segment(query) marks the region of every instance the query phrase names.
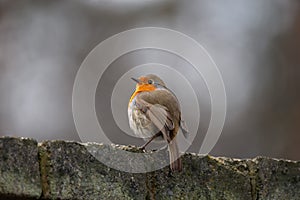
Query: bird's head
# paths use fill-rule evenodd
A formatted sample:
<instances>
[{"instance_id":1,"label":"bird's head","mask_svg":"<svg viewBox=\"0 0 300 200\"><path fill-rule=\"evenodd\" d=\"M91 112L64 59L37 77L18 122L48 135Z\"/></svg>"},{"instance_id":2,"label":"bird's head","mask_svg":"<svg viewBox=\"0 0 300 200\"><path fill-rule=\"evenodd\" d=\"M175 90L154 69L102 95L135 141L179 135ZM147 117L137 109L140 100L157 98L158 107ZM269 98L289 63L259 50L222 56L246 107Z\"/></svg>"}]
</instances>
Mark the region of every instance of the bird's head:
<instances>
[{"instance_id":1,"label":"bird's head","mask_svg":"<svg viewBox=\"0 0 300 200\"><path fill-rule=\"evenodd\" d=\"M161 88L166 87L164 82L157 76L152 74L148 74L150 75L140 76L138 79L134 78L130 78L136 82L136 87L135 91L132 95L129 102L133 102L132 101L137 94L141 92L150 92L156 90L157 88Z\"/></svg>"},{"instance_id":2,"label":"bird's head","mask_svg":"<svg viewBox=\"0 0 300 200\"><path fill-rule=\"evenodd\" d=\"M133 80L137 83L136 86L136 91L152 91L156 89L157 88L161 87L165 87L165 83L157 76L153 74L148 74L150 75L140 76L138 79L134 78L130 78Z\"/></svg>"}]
</instances>

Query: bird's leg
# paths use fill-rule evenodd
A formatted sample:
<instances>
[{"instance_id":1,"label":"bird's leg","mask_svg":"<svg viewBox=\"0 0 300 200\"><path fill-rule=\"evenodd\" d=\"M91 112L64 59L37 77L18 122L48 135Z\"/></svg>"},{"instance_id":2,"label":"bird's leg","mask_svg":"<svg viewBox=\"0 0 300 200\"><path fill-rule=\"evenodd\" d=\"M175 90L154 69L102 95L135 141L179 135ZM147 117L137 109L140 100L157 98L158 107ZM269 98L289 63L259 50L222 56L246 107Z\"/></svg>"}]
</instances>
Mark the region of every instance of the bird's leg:
<instances>
[{"instance_id":1,"label":"bird's leg","mask_svg":"<svg viewBox=\"0 0 300 200\"><path fill-rule=\"evenodd\" d=\"M150 138L149 141L148 141L143 145L138 149L144 150L147 145L152 141L159 136L160 136L161 132L159 132L157 133Z\"/></svg>"}]
</instances>

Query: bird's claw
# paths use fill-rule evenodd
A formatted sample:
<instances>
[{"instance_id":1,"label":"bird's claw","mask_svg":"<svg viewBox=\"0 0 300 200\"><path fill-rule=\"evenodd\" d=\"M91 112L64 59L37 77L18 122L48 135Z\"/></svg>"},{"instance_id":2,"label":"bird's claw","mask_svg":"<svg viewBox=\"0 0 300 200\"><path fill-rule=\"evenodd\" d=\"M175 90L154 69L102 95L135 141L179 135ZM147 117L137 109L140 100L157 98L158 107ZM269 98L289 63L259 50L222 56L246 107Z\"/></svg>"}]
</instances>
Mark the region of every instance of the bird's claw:
<instances>
[{"instance_id":1,"label":"bird's claw","mask_svg":"<svg viewBox=\"0 0 300 200\"><path fill-rule=\"evenodd\" d=\"M145 146L142 146L137 148L140 150L143 151L145 150Z\"/></svg>"}]
</instances>

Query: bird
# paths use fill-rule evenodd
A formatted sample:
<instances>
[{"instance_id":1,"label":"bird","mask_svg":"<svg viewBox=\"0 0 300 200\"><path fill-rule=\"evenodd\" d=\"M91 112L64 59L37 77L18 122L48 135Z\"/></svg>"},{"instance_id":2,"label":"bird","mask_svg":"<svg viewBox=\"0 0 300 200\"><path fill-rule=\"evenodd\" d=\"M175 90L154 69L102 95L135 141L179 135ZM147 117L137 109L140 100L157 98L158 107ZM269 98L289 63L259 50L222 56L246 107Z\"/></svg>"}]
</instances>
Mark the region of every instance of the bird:
<instances>
[{"instance_id":1,"label":"bird","mask_svg":"<svg viewBox=\"0 0 300 200\"><path fill-rule=\"evenodd\" d=\"M130 78L136 82L136 88L129 100L128 107L129 126L137 137L143 138L146 142L143 146L139 147L144 150L146 146L154 140L157 141L163 141L167 143L168 147L170 163L170 168L172 172L181 172L183 168L176 137L180 128L186 138L188 135L188 131L185 122L181 117L181 113L179 101L175 95L166 85L163 80L156 75L152 74L148 74L137 78Z\"/></svg>"}]
</instances>

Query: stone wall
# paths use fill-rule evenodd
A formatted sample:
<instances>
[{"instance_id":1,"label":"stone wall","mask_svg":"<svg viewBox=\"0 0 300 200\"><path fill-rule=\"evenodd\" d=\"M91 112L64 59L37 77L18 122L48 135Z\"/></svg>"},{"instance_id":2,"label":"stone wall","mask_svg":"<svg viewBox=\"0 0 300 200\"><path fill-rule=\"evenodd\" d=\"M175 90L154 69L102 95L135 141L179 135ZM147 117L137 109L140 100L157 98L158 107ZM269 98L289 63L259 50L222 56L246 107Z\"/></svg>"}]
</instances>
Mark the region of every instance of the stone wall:
<instances>
[{"instance_id":1,"label":"stone wall","mask_svg":"<svg viewBox=\"0 0 300 200\"><path fill-rule=\"evenodd\" d=\"M261 157L242 160L227 158L218 158L187 153L183 155L184 170L180 173L171 173L168 167L154 172L144 173L129 173L118 171L108 167L97 160L88 152L87 148L94 148L104 155L118 150L139 151L134 147L94 144L81 144L76 142L60 141L47 141L40 143L32 139L4 137L0 139L0 199L119 199L237 199L241 200L274 199L300 199L300 162Z\"/></svg>"}]
</instances>

